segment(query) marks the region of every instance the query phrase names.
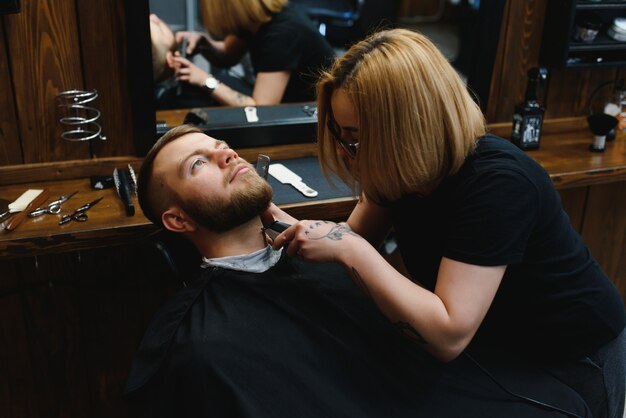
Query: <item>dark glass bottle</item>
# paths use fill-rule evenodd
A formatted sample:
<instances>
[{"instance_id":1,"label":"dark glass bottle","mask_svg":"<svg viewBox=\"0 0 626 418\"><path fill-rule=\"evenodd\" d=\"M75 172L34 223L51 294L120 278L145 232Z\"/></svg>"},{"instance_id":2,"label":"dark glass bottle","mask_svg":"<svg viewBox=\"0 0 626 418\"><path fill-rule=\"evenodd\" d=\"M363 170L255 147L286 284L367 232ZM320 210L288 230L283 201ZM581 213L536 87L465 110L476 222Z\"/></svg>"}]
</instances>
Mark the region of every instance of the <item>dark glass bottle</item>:
<instances>
[{"instance_id":1,"label":"dark glass bottle","mask_svg":"<svg viewBox=\"0 0 626 418\"><path fill-rule=\"evenodd\" d=\"M521 149L528 150L539 148L543 120L545 109L537 102L538 89L547 78L548 73L546 68L531 68L528 72L528 79L525 98L524 102L516 105L513 120L511 141Z\"/></svg>"}]
</instances>

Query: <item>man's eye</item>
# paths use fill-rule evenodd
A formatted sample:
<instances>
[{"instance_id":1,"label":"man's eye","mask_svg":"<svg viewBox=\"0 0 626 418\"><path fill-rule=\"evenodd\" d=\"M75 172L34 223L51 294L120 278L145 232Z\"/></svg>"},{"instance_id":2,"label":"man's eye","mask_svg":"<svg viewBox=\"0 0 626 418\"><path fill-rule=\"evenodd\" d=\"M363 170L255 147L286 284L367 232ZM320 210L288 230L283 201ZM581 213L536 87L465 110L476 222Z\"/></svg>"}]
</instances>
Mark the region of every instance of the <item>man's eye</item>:
<instances>
[{"instance_id":1,"label":"man's eye","mask_svg":"<svg viewBox=\"0 0 626 418\"><path fill-rule=\"evenodd\" d=\"M200 159L196 159L198 160L194 160L191 166L191 169L192 171L198 169L201 165L205 164L205 161Z\"/></svg>"}]
</instances>

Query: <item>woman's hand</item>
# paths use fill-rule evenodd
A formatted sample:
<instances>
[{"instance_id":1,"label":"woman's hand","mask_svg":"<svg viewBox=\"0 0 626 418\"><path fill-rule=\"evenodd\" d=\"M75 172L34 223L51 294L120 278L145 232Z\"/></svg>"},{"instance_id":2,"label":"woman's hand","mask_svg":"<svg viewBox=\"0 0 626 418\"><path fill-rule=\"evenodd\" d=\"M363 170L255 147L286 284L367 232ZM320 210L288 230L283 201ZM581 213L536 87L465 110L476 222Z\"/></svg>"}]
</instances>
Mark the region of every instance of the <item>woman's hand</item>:
<instances>
[{"instance_id":1,"label":"woman's hand","mask_svg":"<svg viewBox=\"0 0 626 418\"><path fill-rule=\"evenodd\" d=\"M177 68L176 72L176 76L177 80L183 81L195 86L202 87L204 86L205 81L210 75L204 71L187 59L180 56L180 54L176 53L173 59L174 61L174 67Z\"/></svg>"},{"instance_id":2,"label":"woman's hand","mask_svg":"<svg viewBox=\"0 0 626 418\"><path fill-rule=\"evenodd\" d=\"M283 222L292 225L299 221L285 212L279 208L272 202L265 211L260 214L260 217L263 225L266 226L270 225L272 222L277 221Z\"/></svg>"},{"instance_id":3,"label":"woman's hand","mask_svg":"<svg viewBox=\"0 0 626 418\"><path fill-rule=\"evenodd\" d=\"M293 225L278 236L276 238L273 243L273 248L279 248L285 246L288 256L296 256L307 261L320 262L342 262L341 257L345 252L347 246L358 241L363 241L361 237L354 233L347 224L343 223L338 224L333 222L304 220Z\"/></svg>"},{"instance_id":4,"label":"woman's hand","mask_svg":"<svg viewBox=\"0 0 626 418\"><path fill-rule=\"evenodd\" d=\"M186 54L190 55L194 54L198 44L202 42L208 42L204 34L197 32L184 31L180 31L175 33L175 39L177 44L181 45L184 39L187 38L187 47Z\"/></svg>"}]
</instances>

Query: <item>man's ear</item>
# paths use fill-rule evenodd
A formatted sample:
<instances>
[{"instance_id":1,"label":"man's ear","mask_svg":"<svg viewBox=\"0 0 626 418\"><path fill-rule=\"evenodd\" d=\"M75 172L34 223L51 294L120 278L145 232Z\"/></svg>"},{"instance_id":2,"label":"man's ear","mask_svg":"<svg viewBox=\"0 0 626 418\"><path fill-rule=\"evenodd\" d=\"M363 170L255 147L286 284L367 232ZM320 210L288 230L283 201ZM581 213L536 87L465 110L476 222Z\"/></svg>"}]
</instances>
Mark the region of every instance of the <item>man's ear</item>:
<instances>
[{"instance_id":1,"label":"man's ear","mask_svg":"<svg viewBox=\"0 0 626 418\"><path fill-rule=\"evenodd\" d=\"M170 231L178 233L191 232L196 230L196 224L183 212L176 208L172 208L165 211L161 216L161 220L165 228Z\"/></svg>"},{"instance_id":2,"label":"man's ear","mask_svg":"<svg viewBox=\"0 0 626 418\"><path fill-rule=\"evenodd\" d=\"M169 69L175 69L174 56L174 54L170 51L169 50L166 54L166 64Z\"/></svg>"}]
</instances>

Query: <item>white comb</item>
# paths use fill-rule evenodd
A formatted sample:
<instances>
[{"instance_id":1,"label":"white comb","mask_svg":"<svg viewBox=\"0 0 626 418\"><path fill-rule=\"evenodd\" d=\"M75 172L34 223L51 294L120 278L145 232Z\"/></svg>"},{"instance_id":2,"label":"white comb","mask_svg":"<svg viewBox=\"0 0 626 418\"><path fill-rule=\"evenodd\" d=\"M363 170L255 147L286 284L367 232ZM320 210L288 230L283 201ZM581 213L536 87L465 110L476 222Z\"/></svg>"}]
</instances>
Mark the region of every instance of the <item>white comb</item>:
<instances>
[{"instance_id":1,"label":"white comb","mask_svg":"<svg viewBox=\"0 0 626 418\"><path fill-rule=\"evenodd\" d=\"M25 210L29 203L35 199L39 195L44 191L41 189L29 189L23 193L20 197L13 202L8 205L9 212L14 213L12 212L17 212Z\"/></svg>"}]
</instances>

